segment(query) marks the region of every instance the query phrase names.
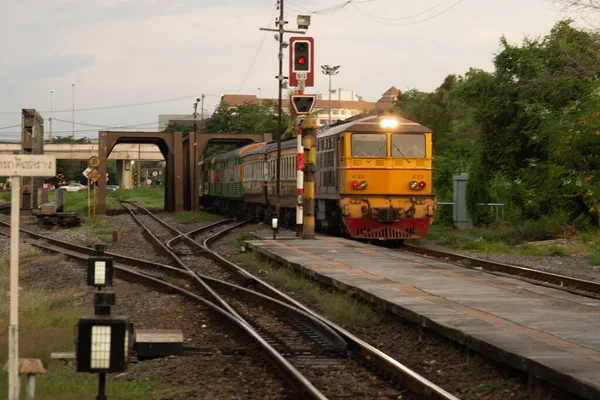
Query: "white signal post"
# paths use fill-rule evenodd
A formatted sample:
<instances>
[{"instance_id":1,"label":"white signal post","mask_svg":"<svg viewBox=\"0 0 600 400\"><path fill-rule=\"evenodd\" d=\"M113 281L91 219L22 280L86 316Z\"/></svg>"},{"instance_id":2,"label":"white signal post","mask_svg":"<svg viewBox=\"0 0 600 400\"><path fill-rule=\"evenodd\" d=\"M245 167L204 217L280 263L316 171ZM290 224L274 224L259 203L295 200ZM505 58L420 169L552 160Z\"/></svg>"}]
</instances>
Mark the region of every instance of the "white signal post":
<instances>
[{"instance_id":1,"label":"white signal post","mask_svg":"<svg viewBox=\"0 0 600 400\"><path fill-rule=\"evenodd\" d=\"M19 237L21 176L47 177L56 175L56 161L55 156L39 155L0 155L0 176L11 176L11 203L10 266L10 318L8 350L9 357L8 366L9 377L8 400L19 400L19 384L18 327L18 293L19 271Z\"/></svg>"}]
</instances>

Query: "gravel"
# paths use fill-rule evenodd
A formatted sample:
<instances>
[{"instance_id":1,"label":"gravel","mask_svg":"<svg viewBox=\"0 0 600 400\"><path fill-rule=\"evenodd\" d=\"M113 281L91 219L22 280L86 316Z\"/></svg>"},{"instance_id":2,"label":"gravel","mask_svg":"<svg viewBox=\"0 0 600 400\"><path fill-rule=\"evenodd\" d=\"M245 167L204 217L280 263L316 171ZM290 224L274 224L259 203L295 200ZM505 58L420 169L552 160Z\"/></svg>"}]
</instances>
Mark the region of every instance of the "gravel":
<instances>
[{"instance_id":1,"label":"gravel","mask_svg":"<svg viewBox=\"0 0 600 400\"><path fill-rule=\"evenodd\" d=\"M240 336L225 329L222 321L204 308L175 296L158 293L140 286L117 280L115 285L117 294L117 303L113 313L130 316L137 329L182 329L186 345L211 350L213 354L152 360L131 364L127 372L111 379L146 380L163 382L188 388L188 393L169 397L163 399L216 398L278 398L285 394L284 383L263 361L246 356L227 357L220 354L220 349L235 348L248 348L249 344L239 340ZM427 378L463 399L528 399L526 383L512 372L493 365L490 361L469 353L463 348L430 332L425 332L393 315L387 315L385 322L374 327L346 326L349 330ZM474 251L453 251L457 253L589 279L600 280L600 268L589 265L585 255L546 257L520 256L508 254L485 254ZM146 241L140 228L128 214L104 218L104 224L125 233L119 243L110 243L107 250L162 263L172 264L167 258L156 253ZM89 290L77 283L84 280L84 271L81 266L58 256L59 263L32 263L37 266L23 273L23 282L35 281L42 286L73 287L74 293ZM92 233L83 229L55 229L48 231L31 224L31 219L23 218L24 228L51 235L57 238L80 244L101 243ZM230 245L238 231L215 244L215 249L232 257L240 251ZM9 255L9 239L0 235L0 255ZM31 245L21 243L21 254L36 250ZM296 293L287 293L298 300L314 308L315 307ZM248 232L254 230L256 226L247 226L242 230Z\"/></svg>"},{"instance_id":2,"label":"gravel","mask_svg":"<svg viewBox=\"0 0 600 400\"><path fill-rule=\"evenodd\" d=\"M137 329L181 329L184 337L184 346L201 350L203 355L177 356L131 363L125 373L109 375L109 380L118 379L161 382L180 387L179 394L166 396L161 399L226 398L241 398L274 399L289 395L287 383L260 357L258 349L233 327L207 308L174 295L160 293L142 286L117 279L114 283L116 294L116 304L112 309L112 314L128 316ZM41 256L21 270L20 285L25 288L33 286L49 289L71 289L74 297L73 306L89 305L92 311L92 289L85 286L86 270L82 264L74 262L62 255L41 252ZM116 228L123 227L126 232L122 241L108 246L108 251L123 252L137 257L141 252L146 259L157 261L165 258L158 255L146 243L138 226L128 221L131 217L124 215L105 218L105 223L113 224ZM27 225L30 230L40 231L48 235L75 243L103 243L83 229L59 229L47 230ZM8 238L0 236L1 255L8 256L9 242ZM21 254L37 250L32 245L21 242ZM244 355L229 356L231 349L245 349Z\"/></svg>"}]
</instances>

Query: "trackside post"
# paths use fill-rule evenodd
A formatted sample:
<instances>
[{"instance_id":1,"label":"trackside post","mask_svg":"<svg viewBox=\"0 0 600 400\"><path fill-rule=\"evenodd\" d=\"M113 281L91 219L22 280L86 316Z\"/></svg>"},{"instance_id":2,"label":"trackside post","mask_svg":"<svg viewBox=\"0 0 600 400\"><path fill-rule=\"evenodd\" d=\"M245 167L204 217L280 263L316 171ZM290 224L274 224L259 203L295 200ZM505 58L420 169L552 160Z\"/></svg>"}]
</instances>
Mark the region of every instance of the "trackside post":
<instances>
[{"instance_id":1,"label":"trackside post","mask_svg":"<svg viewBox=\"0 0 600 400\"><path fill-rule=\"evenodd\" d=\"M303 229L301 239L315 239L315 183L314 179L316 168L316 134L317 126L314 119L308 117L304 119L302 126L303 130L302 138L304 149L304 190L303 209L304 213L303 224Z\"/></svg>"},{"instance_id":2,"label":"trackside post","mask_svg":"<svg viewBox=\"0 0 600 400\"><path fill-rule=\"evenodd\" d=\"M0 160L0 176L11 176L11 215L10 254L10 317L8 351L9 358L8 365L9 381L8 400L18 400L20 391L19 378L18 326L18 295L19 273L19 237L21 176L47 177L56 175L56 160L54 156L40 155L1 155Z\"/></svg>"}]
</instances>

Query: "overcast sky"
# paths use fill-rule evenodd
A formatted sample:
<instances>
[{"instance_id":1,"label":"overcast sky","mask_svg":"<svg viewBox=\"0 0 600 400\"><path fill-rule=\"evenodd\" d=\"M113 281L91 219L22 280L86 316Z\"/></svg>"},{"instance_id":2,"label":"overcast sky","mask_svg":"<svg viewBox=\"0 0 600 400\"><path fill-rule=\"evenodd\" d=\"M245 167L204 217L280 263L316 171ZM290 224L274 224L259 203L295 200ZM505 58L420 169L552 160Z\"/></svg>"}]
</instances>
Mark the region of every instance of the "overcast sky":
<instances>
[{"instance_id":1,"label":"overcast sky","mask_svg":"<svg viewBox=\"0 0 600 400\"><path fill-rule=\"evenodd\" d=\"M274 27L276 0L0 0L0 119L0 128L20 124L20 109L35 108L48 119L53 89L54 134L65 136L71 133L72 88L75 84L75 136L98 137L92 124L113 127L139 124L140 130L156 130L158 113L191 113L194 99L205 93L205 109L212 111L223 93L259 94L259 87L263 97L277 97L277 44L272 33L259 32L259 27ZM492 70L492 57L498 50L499 37L504 33L512 43L519 43L524 36L546 35L557 20L565 17L546 0L356 0L336 13L314 13L308 34L315 38L315 64L341 65L340 72L332 81L334 88L353 89L367 101L376 101L392 84L402 90L414 87L424 91L434 90L448 73L464 74L470 67ZM315 11L339 4L343 0L285 0L287 29L296 29L295 20L299 12ZM315 86L306 93L327 91L328 78L320 73L315 77ZM18 140L20 127L0 129L0 140ZM132 107L81 110L139 103L154 103ZM44 131L50 131L47 120Z\"/></svg>"}]
</instances>

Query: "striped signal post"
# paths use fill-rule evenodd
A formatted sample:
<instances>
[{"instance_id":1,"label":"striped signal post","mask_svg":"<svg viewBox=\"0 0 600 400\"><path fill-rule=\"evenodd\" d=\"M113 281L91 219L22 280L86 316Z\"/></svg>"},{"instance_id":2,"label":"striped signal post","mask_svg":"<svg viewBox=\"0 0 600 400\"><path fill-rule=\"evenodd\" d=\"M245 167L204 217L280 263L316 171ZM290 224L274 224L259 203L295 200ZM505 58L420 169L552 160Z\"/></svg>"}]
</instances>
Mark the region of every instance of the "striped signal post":
<instances>
[{"instance_id":1,"label":"striped signal post","mask_svg":"<svg viewBox=\"0 0 600 400\"><path fill-rule=\"evenodd\" d=\"M303 209L304 213L303 224L303 229L301 239L315 239L315 183L316 159L316 134L317 126L314 119L307 117L303 122L302 127L304 130L302 139L304 150L304 196Z\"/></svg>"},{"instance_id":2,"label":"striped signal post","mask_svg":"<svg viewBox=\"0 0 600 400\"><path fill-rule=\"evenodd\" d=\"M296 223L297 235L301 237L303 229L303 196L304 192L303 185L303 177L304 157L302 141L302 128L298 128L297 133L297 196L296 219Z\"/></svg>"},{"instance_id":3,"label":"striped signal post","mask_svg":"<svg viewBox=\"0 0 600 400\"><path fill-rule=\"evenodd\" d=\"M296 219L296 224L297 236L300 237L303 231L303 192L304 194L303 183L304 152L302 144L302 128L298 128L297 131L297 196ZM299 87L298 94L304 94L304 89L305 81L299 81Z\"/></svg>"}]
</instances>

